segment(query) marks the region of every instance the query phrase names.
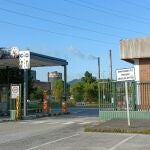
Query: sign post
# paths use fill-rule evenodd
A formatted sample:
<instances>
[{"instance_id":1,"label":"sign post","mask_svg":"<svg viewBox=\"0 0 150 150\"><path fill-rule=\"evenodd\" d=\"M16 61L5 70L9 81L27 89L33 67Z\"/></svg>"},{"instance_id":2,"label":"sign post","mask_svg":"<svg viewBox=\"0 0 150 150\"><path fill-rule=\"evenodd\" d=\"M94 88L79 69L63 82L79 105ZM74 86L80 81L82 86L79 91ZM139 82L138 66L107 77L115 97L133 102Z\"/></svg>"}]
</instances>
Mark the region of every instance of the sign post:
<instances>
[{"instance_id":1,"label":"sign post","mask_svg":"<svg viewBox=\"0 0 150 150\"><path fill-rule=\"evenodd\" d=\"M125 95L126 99L127 113L128 126L130 126L130 119L129 106L128 91L128 82L126 81L135 80L135 75L134 68L125 68L127 69L122 69L116 70L117 77L117 81L125 81Z\"/></svg>"},{"instance_id":2,"label":"sign post","mask_svg":"<svg viewBox=\"0 0 150 150\"><path fill-rule=\"evenodd\" d=\"M130 118L129 109L129 105L128 92L128 84L126 80L125 82L125 89L126 97L125 95L126 99L127 111L127 112L128 126L130 126Z\"/></svg>"},{"instance_id":3,"label":"sign post","mask_svg":"<svg viewBox=\"0 0 150 150\"><path fill-rule=\"evenodd\" d=\"M30 67L30 51L19 51L19 68L24 70L24 117L26 117L27 111L27 91L28 87L27 89L28 85L28 70Z\"/></svg>"},{"instance_id":4,"label":"sign post","mask_svg":"<svg viewBox=\"0 0 150 150\"><path fill-rule=\"evenodd\" d=\"M11 96L10 107L10 111L11 115L10 115L12 120L16 119L17 121L20 117L21 113L21 84L11 84L11 89L10 87L11 91ZM14 110L16 110L15 113L16 114L12 113L15 111ZM13 119L12 117L13 115Z\"/></svg>"},{"instance_id":5,"label":"sign post","mask_svg":"<svg viewBox=\"0 0 150 150\"><path fill-rule=\"evenodd\" d=\"M16 99L17 96L18 98L20 94L20 90L19 85L15 84L11 84L11 99Z\"/></svg>"}]
</instances>

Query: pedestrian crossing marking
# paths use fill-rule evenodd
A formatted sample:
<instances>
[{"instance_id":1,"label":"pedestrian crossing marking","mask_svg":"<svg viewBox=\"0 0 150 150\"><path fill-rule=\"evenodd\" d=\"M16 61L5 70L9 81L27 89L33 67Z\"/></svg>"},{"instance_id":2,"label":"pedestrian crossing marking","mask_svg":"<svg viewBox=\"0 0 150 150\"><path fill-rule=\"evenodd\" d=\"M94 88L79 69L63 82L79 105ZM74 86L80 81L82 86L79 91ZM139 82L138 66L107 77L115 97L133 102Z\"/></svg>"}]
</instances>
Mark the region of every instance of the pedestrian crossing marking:
<instances>
[{"instance_id":1,"label":"pedestrian crossing marking","mask_svg":"<svg viewBox=\"0 0 150 150\"><path fill-rule=\"evenodd\" d=\"M61 122L63 121L59 122L56 122L44 120L40 121L42 120L38 121L21 121L18 123L23 124L28 124L26 123L31 124L37 124L35 125L41 124L45 124L49 125L60 124L66 125L77 124L82 125L89 124L92 122L82 121L83 122L76 121L71 121L63 122L65 121Z\"/></svg>"}]
</instances>

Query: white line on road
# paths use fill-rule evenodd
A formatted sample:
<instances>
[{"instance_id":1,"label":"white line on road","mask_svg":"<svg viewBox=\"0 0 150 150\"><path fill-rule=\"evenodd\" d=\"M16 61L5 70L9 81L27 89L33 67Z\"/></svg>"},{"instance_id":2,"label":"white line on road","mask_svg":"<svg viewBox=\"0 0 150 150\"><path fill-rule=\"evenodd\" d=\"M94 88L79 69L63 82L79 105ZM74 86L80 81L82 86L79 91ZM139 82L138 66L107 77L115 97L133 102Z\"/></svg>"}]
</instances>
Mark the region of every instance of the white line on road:
<instances>
[{"instance_id":1,"label":"white line on road","mask_svg":"<svg viewBox=\"0 0 150 150\"><path fill-rule=\"evenodd\" d=\"M67 122L63 123L63 124L67 125L75 123L76 122L69 121L71 122Z\"/></svg>"},{"instance_id":2,"label":"white line on road","mask_svg":"<svg viewBox=\"0 0 150 150\"><path fill-rule=\"evenodd\" d=\"M32 121L29 123L34 124L38 124L47 123L49 121L45 120L40 120L42 121Z\"/></svg>"},{"instance_id":3,"label":"white line on road","mask_svg":"<svg viewBox=\"0 0 150 150\"><path fill-rule=\"evenodd\" d=\"M45 124L50 124L48 125L52 124L51 125L55 124L59 124L63 122L49 122Z\"/></svg>"},{"instance_id":4,"label":"white line on road","mask_svg":"<svg viewBox=\"0 0 150 150\"><path fill-rule=\"evenodd\" d=\"M107 150L114 150L121 145L126 142L135 137L137 135L133 135L123 140L115 145L109 149Z\"/></svg>"},{"instance_id":5,"label":"white line on road","mask_svg":"<svg viewBox=\"0 0 150 150\"><path fill-rule=\"evenodd\" d=\"M78 136L81 134L77 133L79 134L70 135L72 136L65 137L52 141L38 145L27 149L25 150L31 150L45 146L49 144L50 144L61 141L67 139Z\"/></svg>"},{"instance_id":6,"label":"white line on road","mask_svg":"<svg viewBox=\"0 0 150 150\"><path fill-rule=\"evenodd\" d=\"M92 122L82 122L78 124L81 124L79 125L89 124Z\"/></svg>"}]
</instances>

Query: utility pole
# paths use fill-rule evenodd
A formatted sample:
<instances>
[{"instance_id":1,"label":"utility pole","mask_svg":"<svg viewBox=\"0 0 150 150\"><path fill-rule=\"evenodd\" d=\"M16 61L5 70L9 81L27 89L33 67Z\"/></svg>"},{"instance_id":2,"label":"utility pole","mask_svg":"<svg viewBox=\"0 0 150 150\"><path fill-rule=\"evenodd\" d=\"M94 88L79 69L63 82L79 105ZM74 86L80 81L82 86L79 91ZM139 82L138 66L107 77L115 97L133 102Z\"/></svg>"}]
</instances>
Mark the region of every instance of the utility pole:
<instances>
[{"instance_id":1,"label":"utility pole","mask_svg":"<svg viewBox=\"0 0 150 150\"><path fill-rule=\"evenodd\" d=\"M100 58L98 56L98 95L99 109L99 117L100 115L100 82L99 84L100 80Z\"/></svg>"},{"instance_id":2,"label":"utility pole","mask_svg":"<svg viewBox=\"0 0 150 150\"><path fill-rule=\"evenodd\" d=\"M100 58L98 56L98 80L100 80Z\"/></svg>"},{"instance_id":3,"label":"utility pole","mask_svg":"<svg viewBox=\"0 0 150 150\"><path fill-rule=\"evenodd\" d=\"M109 58L110 68L109 75L111 81L112 79L112 57L111 48L109 51Z\"/></svg>"}]
</instances>

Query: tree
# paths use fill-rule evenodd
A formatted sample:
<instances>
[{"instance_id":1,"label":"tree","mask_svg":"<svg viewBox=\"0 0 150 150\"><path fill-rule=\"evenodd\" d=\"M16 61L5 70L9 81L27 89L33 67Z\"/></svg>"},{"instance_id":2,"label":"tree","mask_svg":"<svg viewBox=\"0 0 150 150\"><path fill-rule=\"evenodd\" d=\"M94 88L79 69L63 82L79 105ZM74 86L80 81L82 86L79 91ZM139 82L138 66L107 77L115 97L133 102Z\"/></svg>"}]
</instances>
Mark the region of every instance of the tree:
<instances>
[{"instance_id":1,"label":"tree","mask_svg":"<svg viewBox=\"0 0 150 150\"><path fill-rule=\"evenodd\" d=\"M96 78L92 76L92 73L89 73L87 70L84 75L85 76L81 78L81 81L85 83L92 83L96 81Z\"/></svg>"},{"instance_id":2,"label":"tree","mask_svg":"<svg viewBox=\"0 0 150 150\"><path fill-rule=\"evenodd\" d=\"M84 101L90 102L91 103L92 102L96 102L98 98L98 90L97 83L95 82L91 83L85 83L84 86Z\"/></svg>"},{"instance_id":3,"label":"tree","mask_svg":"<svg viewBox=\"0 0 150 150\"><path fill-rule=\"evenodd\" d=\"M71 86L71 94L76 101L83 101L92 102L96 102L98 98L98 88L96 78L92 76L92 73L89 73L87 70L84 75L85 76L81 78L81 81L76 83Z\"/></svg>"},{"instance_id":4,"label":"tree","mask_svg":"<svg viewBox=\"0 0 150 150\"><path fill-rule=\"evenodd\" d=\"M60 102L62 99L64 91L64 81L60 80L56 80L54 83L52 90L52 94L55 98L56 101Z\"/></svg>"},{"instance_id":5,"label":"tree","mask_svg":"<svg viewBox=\"0 0 150 150\"><path fill-rule=\"evenodd\" d=\"M71 96L73 96L74 100L78 101L79 102L83 100L83 86L81 82L77 82L73 84L70 89Z\"/></svg>"},{"instance_id":6,"label":"tree","mask_svg":"<svg viewBox=\"0 0 150 150\"><path fill-rule=\"evenodd\" d=\"M34 88L33 89L31 94L30 92L30 98L31 100L34 99L38 100L43 98L43 91L41 87L36 87Z\"/></svg>"}]
</instances>

